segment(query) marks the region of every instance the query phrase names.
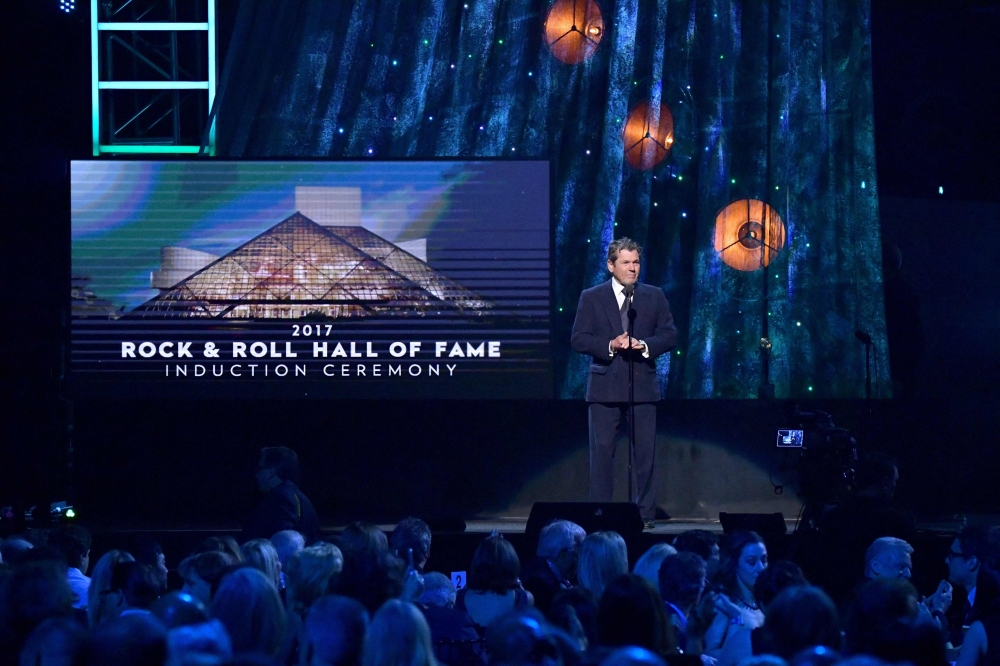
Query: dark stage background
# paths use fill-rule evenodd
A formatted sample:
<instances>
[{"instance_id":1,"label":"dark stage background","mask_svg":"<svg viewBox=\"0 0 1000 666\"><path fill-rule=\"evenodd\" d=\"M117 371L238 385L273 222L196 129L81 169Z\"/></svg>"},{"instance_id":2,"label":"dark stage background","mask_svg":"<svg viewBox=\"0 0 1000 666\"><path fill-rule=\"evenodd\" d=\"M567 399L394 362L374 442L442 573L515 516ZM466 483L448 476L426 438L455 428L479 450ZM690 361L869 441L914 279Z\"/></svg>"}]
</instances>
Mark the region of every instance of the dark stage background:
<instances>
[{"instance_id":1,"label":"dark stage background","mask_svg":"<svg viewBox=\"0 0 1000 666\"><path fill-rule=\"evenodd\" d=\"M907 396L868 406L857 400L818 402L871 447L885 447L901 459L900 501L926 516L1000 509L991 485L997 474L997 283L994 232L1000 222L1000 168L995 111L1000 101L997 4L990 2L873 2L870 19L855 3L602 2L609 30L593 61L574 67L553 63L541 41L542 2L471 3L467 18L454 2L398 3L358 1L360 22L349 21L354 3L243 3L261 34L242 43L228 38L241 19L237 3L220 2L222 62L235 62L220 110L220 152L241 157L357 155L371 147L376 157L433 155L547 157L555 162L558 259L556 340L568 331L578 291L600 275L598 240L631 233L650 248L643 279L665 287L680 321L682 356L667 370L671 397L753 398L761 382L759 358L748 343L760 335L764 289L780 315L768 323L776 348L771 375L778 397L798 396L809 379L818 397L862 396L863 349L851 335L858 328L875 334L881 363L909 362ZM85 7L68 18L43 2L18 0L3 23L4 147L0 277L3 295L0 502L73 498L89 521L235 524L252 493L252 473L259 445L295 445L306 462L305 486L328 519L520 512L533 500L566 498L585 489L585 407L580 401L454 403L101 401L61 394L69 276L68 158L87 158L89 147L89 33ZM787 425L791 404L783 400L670 400L661 405L661 483L674 516L702 516L722 510L797 510L793 495L775 496L766 474L777 468L772 429ZM729 201L748 197L770 201L788 225L790 243L768 273L722 272L709 247L715 212ZM668 160L651 172L622 171L619 120L638 100L661 99L674 111L676 144ZM882 243L900 249L894 296L918 307L921 335L886 336L881 285ZM560 357L565 396L580 395L579 361ZM802 320L813 355L781 356L797 342L792 322ZM324 143L324 117L346 130ZM789 126L778 126L787 105Z\"/></svg>"}]
</instances>

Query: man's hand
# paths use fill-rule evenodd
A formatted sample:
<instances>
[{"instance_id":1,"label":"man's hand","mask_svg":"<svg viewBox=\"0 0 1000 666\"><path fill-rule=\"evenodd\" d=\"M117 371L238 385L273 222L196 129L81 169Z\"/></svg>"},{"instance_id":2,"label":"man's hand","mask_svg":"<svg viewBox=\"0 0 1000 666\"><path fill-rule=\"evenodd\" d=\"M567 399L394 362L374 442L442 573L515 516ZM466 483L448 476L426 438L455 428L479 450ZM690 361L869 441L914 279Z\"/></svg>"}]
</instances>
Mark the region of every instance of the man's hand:
<instances>
[{"instance_id":1,"label":"man's hand","mask_svg":"<svg viewBox=\"0 0 1000 666\"><path fill-rule=\"evenodd\" d=\"M624 333L617 337L610 342L610 348L614 351L633 349L640 351L645 350L645 344L634 338L630 338L627 333Z\"/></svg>"},{"instance_id":2,"label":"man's hand","mask_svg":"<svg viewBox=\"0 0 1000 666\"><path fill-rule=\"evenodd\" d=\"M614 351L618 351L628 349L630 346L630 339L626 332L613 339L610 343L610 348Z\"/></svg>"},{"instance_id":3,"label":"man's hand","mask_svg":"<svg viewBox=\"0 0 1000 666\"><path fill-rule=\"evenodd\" d=\"M947 580L942 580L934 594L927 598L925 602L929 610L933 613L935 612L946 613L951 606L953 595L953 590L951 585Z\"/></svg>"}]
</instances>

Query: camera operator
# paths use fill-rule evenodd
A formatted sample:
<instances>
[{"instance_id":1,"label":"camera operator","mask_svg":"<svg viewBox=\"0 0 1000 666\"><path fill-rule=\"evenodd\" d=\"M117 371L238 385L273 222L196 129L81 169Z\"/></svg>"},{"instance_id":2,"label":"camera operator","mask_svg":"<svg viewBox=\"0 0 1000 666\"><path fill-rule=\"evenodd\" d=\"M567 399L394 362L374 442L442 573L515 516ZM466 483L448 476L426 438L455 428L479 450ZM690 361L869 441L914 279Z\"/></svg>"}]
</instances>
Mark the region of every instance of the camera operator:
<instances>
[{"instance_id":1,"label":"camera operator","mask_svg":"<svg viewBox=\"0 0 1000 666\"><path fill-rule=\"evenodd\" d=\"M894 537L913 542L916 530L916 523L912 516L894 507L892 501L899 479L898 467L892 458L879 452L864 457L858 462L856 473L856 492L848 496L819 520L819 556L825 560L818 568L818 581L840 601L851 591L855 575L864 568L866 550L879 537Z\"/></svg>"}]
</instances>

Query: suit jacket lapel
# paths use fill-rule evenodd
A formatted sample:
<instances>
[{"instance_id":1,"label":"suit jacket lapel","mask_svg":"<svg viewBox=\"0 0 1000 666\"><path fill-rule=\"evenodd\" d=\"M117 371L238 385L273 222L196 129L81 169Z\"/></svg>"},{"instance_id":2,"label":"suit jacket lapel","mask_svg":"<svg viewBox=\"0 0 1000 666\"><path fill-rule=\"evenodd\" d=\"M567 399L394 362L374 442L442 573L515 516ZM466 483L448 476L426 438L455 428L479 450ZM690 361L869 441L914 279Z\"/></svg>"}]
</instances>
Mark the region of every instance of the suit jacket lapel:
<instances>
[{"instance_id":1,"label":"suit jacket lapel","mask_svg":"<svg viewBox=\"0 0 1000 666\"><path fill-rule=\"evenodd\" d=\"M610 324L618 336L624 333L621 322L620 306L618 304L616 295L613 286L613 280L605 282L606 288L601 290L601 301Z\"/></svg>"}]
</instances>

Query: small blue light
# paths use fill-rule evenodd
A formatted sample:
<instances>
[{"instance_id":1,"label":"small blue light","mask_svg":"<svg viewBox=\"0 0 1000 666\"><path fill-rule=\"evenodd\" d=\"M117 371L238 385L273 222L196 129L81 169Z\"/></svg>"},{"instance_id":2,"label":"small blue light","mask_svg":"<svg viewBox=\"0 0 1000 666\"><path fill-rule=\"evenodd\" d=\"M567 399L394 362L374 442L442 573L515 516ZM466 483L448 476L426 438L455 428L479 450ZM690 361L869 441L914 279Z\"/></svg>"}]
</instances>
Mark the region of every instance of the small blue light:
<instances>
[{"instance_id":1,"label":"small blue light","mask_svg":"<svg viewBox=\"0 0 1000 666\"><path fill-rule=\"evenodd\" d=\"M480 126L479 129L481 131L485 130L484 129L484 126Z\"/></svg>"},{"instance_id":2,"label":"small blue light","mask_svg":"<svg viewBox=\"0 0 1000 666\"><path fill-rule=\"evenodd\" d=\"M429 116L429 121L433 121L434 120L433 116Z\"/></svg>"},{"instance_id":3,"label":"small blue light","mask_svg":"<svg viewBox=\"0 0 1000 666\"><path fill-rule=\"evenodd\" d=\"M682 212L682 217L686 218L687 216L686 212Z\"/></svg>"},{"instance_id":4,"label":"small blue light","mask_svg":"<svg viewBox=\"0 0 1000 666\"><path fill-rule=\"evenodd\" d=\"M392 63L393 66L396 66L398 64L397 60L393 60Z\"/></svg>"},{"instance_id":5,"label":"small blue light","mask_svg":"<svg viewBox=\"0 0 1000 666\"><path fill-rule=\"evenodd\" d=\"M451 69L455 69L455 65L453 64L451 64L450 67Z\"/></svg>"},{"instance_id":6,"label":"small blue light","mask_svg":"<svg viewBox=\"0 0 1000 666\"><path fill-rule=\"evenodd\" d=\"M338 128L338 133L342 134L344 133L344 129L342 128Z\"/></svg>"},{"instance_id":7,"label":"small blue light","mask_svg":"<svg viewBox=\"0 0 1000 666\"><path fill-rule=\"evenodd\" d=\"M866 189L866 183L865 181L861 181L861 189Z\"/></svg>"},{"instance_id":8,"label":"small blue light","mask_svg":"<svg viewBox=\"0 0 1000 666\"><path fill-rule=\"evenodd\" d=\"M367 152L368 152L369 155L373 154L373 149L371 148L369 148Z\"/></svg>"},{"instance_id":9,"label":"small blue light","mask_svg":"<svg viewBox=\"0 0 1000 666\"><path fill-rule=\"evenodd\" d=\"M529 77L533 77L533 72L531 71L529 71L528 74Z\"/></svg>"},{"instance_id":10,"label":"small blue light","mask_svg":"<svg viewBox=\"0 0 1000 666\"><path fill-rule=\"evenodd\" d=\"M591 152L588 148L588 150L586 150L586 154L589 155L591 154Z\"/></svg>"},{"instance_id":11,"label":"small blue light","mask_svg":"<svg viewBox=\"0 0 1000 666\"><path fill-rule=\"evenodd\" d=\"M943 195L944 194L944 190L943 186L939 186L938 191L939 195Z\"/></svg>"}]
</instances>

